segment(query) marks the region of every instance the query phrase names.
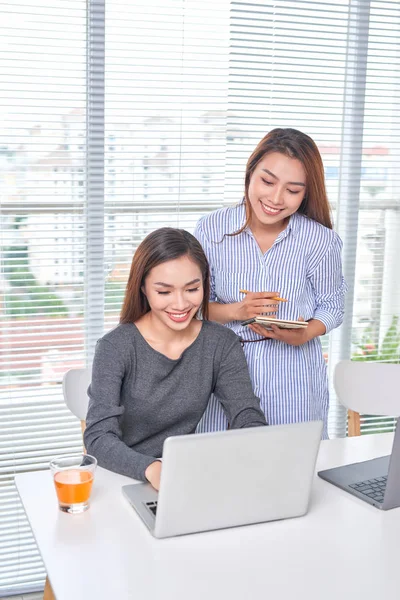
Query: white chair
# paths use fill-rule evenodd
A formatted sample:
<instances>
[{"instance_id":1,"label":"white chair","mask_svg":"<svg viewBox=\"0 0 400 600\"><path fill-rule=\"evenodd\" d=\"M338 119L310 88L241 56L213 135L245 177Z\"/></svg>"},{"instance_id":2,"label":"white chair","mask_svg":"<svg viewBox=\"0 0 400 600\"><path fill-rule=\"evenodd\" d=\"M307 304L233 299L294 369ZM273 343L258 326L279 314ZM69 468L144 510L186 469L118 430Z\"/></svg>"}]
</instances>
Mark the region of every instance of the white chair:
<instances>
[{"instance_id":1,"label":"white chair","mask_svg":"<svg viewBox=\"0 0 400 600\"><path fill-rule=\"evenodd\" d=\"M337 364L334 373L334 387L339 401L349 410L348 436L360 435L360 414L364 414L384 416L400 416L400 364L343 360Z\"/></svg>"},{"instance_id":2,"label":"white chair","mask_svg":"<svg viewBox=\"0 0 400 600\"><path fill-rule=\"evenodd\" d=\"M80 369L71 369L64 374L63 381L63 391L65 403L69 409L81 422L82 434L84 433L89 400L87 393L87 389L91 381L91 368L82 368Z\"/></svg>"}]
</instances>

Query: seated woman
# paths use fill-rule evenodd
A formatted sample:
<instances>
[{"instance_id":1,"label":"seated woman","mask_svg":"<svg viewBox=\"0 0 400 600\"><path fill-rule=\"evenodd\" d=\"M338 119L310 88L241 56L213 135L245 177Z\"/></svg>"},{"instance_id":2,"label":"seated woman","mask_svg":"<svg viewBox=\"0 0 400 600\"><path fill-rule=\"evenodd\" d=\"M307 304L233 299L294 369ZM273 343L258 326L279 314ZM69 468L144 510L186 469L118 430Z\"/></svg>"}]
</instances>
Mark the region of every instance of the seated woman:
<instances>
[{"instance_id":1,"label":"seated woman","mask_svg":"<svg viewBox=\"0 0 400 600\"><path fill-rule=\"evenodd\" d=\"M160 480L163 443L168 436L193 433L206 408L211 394L215 393L220 400L231 428L267 425L258 399L253 393L245 357L238 337L229 329L219 324L208 321L209 273L207 260L200 244L191 234L181 229L162 228L148 235L138 248L133 258L119 325L98 341L93 364L92 379L88 392L90 398L84 442L88 453L94 455L101 467L141 480L147 480L158 490ZM198 319L199 311L203 320Z\"/></svg>"}]
</instances>

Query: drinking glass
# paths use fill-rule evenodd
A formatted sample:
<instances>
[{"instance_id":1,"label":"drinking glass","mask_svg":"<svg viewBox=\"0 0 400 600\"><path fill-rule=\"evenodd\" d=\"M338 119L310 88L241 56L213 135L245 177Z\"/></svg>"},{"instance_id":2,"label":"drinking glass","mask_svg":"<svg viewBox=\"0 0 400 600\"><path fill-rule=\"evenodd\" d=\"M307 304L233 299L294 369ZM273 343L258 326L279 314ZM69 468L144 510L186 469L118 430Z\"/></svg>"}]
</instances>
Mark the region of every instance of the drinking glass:
<instances>
[{"instance_id":1,"label":"drinking glass","mask_svg":"<svg viewBox=\"0 0 400 600\"><path fill-rule=\"evenodd\" d=\"M55 457L50 463L50 468L53 475L60 510L64 512L75 514L85 512L89 507L89 501L95 470L97 465L97 461L95 457L83 453L75 455Z\"/></svg>"}]
</instances>

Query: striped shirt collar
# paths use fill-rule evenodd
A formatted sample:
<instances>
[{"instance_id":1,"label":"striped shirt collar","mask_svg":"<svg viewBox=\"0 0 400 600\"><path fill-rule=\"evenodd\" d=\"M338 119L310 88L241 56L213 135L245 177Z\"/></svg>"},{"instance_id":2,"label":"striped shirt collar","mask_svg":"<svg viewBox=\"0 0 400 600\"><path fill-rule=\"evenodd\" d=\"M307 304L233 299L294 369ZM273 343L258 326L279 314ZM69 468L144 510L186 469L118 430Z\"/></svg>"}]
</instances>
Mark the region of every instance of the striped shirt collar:
<instances>
[{"instance_id":1,"label":"striped shirt collar","mask_svg":"<svg viewBox=\"0 0 400 600\"><path fill-rule=\"evenodd\" d=\"M235 209L232 213L231 222L231 227L229 233L233 233L237 231L245 224L246 214L244 200L240 204L236 205ZM277 241L282 239L290 233L294 235L298 233L303 216L297 212L292 214L289 220L289 222L285 230L280 233L277 239ZM249 228L246 228L244 231L249 234Z\"/></svg>"}]
</instances>

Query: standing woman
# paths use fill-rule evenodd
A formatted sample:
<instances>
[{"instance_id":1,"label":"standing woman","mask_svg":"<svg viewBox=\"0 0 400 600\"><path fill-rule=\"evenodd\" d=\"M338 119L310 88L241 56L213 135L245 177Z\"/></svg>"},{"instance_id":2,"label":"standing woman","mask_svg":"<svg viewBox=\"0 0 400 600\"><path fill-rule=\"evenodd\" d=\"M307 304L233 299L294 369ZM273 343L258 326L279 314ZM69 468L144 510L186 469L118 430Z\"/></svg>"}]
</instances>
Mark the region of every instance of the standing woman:
<instances>
[{"instance_id":1,"label":"standing woman","mask_svg":"<svg viewBox=\"0 0 400 600\"><path fill-rule=\"evenodd\" d=\"M327 371L319 337L342 324L346 286L343 278L341 260L341 240L333 230L325 185L323 163L316 144L309 136L295 129L274 129L261 140L249 158L246 169L244 200L238 205L217 210L199 220L195 234L205 250L211 268L210 319L226 325L242 338L254 391L261 400L261 406L269 424L277 424L321 419L324 423L323 437L328 438L327 421L329 403ZM307 328L285 330L273 325L271 332L260 326L243 327L240 322L261 314L292 320L303 318L308 322ZM226 429L227 424L218 400L213 396L197 431ZM286 302L276 302L275 297L285 298Z\"/></svg>"},{"instance_id":2,"label":"standing woman","mask_svg":"<svg viewBox=\"0 0 400 600\"><path fill-rule=\"evenodd\" d=\"M88 394L90 398L84 441L88 453L96 457L100 466L131 477L149 482L158 490L160 481L163 444L168 436L194 433L213 392L220 398L231 427L237 428L267 425L258 400L253 392L243 351L236 335L219 324L208 321L209 275L208 263L200 244L190 233L180 229L162 228L150 233L139 246L133 258L119 325L100 339L97 344ZM204 320L197 318L200 309Z\"/></svg>"}]
</instances>

